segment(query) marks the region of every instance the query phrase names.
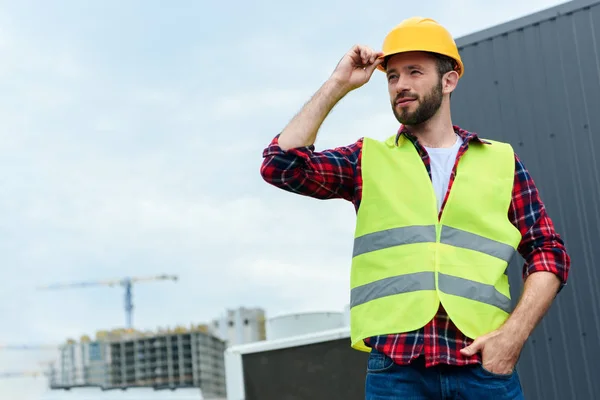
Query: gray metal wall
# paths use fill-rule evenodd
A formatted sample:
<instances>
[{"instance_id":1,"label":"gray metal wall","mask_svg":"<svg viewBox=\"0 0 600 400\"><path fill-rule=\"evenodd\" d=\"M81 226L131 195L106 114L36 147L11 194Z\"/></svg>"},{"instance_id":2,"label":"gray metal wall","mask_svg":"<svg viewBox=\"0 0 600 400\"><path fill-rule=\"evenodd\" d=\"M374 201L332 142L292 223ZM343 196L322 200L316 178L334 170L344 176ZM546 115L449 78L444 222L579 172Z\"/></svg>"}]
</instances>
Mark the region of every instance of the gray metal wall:
<instances>
[{"instance_id":1,"label":"gray metal wall","mask_svg":"<svg viewBox=\"0 0 600 400\"><path fill-rule=\"evenodd\" d=\"M572 259L572 268L569 283L525 347L518 368L528 400L583 400L600 399L600 172L598 162L600 155L600 1L574 1L485 31L456 40L465 64L465 74L452 100L454 122L485 137L510 142L531 172L559 232L565 240ZM522 285L520 272L522 258L511 263L510 281L513 286L513 298L518 298Z\"/></svg>"}]
</instances>

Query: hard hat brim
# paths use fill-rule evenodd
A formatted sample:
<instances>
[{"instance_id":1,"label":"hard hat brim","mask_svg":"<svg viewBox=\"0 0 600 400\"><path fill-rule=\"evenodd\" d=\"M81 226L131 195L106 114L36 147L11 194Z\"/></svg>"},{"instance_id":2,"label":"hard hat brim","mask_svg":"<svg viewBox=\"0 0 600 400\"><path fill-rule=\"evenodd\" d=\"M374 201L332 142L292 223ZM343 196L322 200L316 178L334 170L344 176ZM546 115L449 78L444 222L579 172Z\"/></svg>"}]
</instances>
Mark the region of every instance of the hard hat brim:
<instances>
[{"instance_id":1,"label":"hard hat brim","mask_svg":"<svg viewBox=\"0 0 600 400\"><path fill-rule=\"evenodd\" d=\"M405 49L397 51L385 54L379 58L384 60L394 55L411 52L419 52L434 53L438 54L443 55L452 59L456 62L457 66L454 70L459 74L459 78L463 76L464 72L464 66L462 60L451 55L438 52L433 52L428 50L418 49ZM381 71L386 73L386 68L384 67L385 63L381 63L376 68Z\"/></svg>"}]
</instances>

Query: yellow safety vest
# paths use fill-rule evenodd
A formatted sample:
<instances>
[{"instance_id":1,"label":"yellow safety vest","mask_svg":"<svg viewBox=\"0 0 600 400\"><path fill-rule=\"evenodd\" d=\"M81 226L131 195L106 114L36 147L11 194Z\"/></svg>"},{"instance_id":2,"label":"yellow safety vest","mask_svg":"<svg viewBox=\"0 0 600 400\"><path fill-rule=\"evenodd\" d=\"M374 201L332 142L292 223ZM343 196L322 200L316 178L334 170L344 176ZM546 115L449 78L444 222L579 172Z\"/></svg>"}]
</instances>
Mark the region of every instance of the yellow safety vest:
<instances>
[{"instance_id":1,"label":"yellow safety vest","mask_svg":"<svg viewBox=\"0 0 600 400\"><path fill-rule=\"evenodd\" d=\"M453 322L467 337L475 338L500 327L510 314L512 305L506 269L521 239L521 233L509 222L508 215L514 180L514 152L509 144L487 140L490 144L471 142L468 149L460 159L455 180L440 220L434 190L426 169L413 143L402 134L396 146L396 135L383 142L365 137L362 150L362 199L357 215L351 273L351 298L350 311L352 348L364 351L371 351L362 340L373 336L411 331L423 327L435 316L441 302Z\"/></svg>"}]
</instances>

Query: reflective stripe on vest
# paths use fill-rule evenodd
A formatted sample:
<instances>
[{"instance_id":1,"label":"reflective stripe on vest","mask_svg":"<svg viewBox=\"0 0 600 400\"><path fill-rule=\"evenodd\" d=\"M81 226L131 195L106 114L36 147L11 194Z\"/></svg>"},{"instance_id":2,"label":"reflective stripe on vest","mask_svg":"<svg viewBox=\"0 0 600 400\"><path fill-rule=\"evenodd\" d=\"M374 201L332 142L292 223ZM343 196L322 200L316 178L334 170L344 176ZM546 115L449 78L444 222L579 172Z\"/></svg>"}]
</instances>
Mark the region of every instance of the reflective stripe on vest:
<instances>
[{"instance_id":1,"label":"reflective stripe on vest","mask_svg":"<svg viewBox=\"0 0 600 400\"><path fill-rule=\"evenodd\" d=\"M396 276L384 279L351 289L351 302L350 306L353 307L387 296L424 290L436 290L435 279L435 273L431 272L418 272L418 273ZM507 313L511 311L511 299L498 291L494 286L480 283L461 278L438 273L438 287L441 292L448 294L462 297L494 306L499 308Z\"/></svg>"},{"instance_id":2,"label":"reflective stripe on vest","mask_svg":"<svg viewBox=\"0 0 600 400\"><path fill-rule=\"evenodd\" d=\"M458 247L472 250L487 254L493 257L495 257L508 263L515 253L515 249L511 246L482 236L455 228L444 226L442 226L440 242L446 244Z\"/></svg>"},{"instance_id":3,"label":"reflective stripe on vest","mask_svg":"<svg viewBox=\"0 0 600 400\"><path fill-rule=\"evenodd\" d=\"M384 231L371 233L354 239L353 257L366 253L400 245L428 242L436 242L436 228L434 224L429 226L411 226L396 228ZM515 253L515 249L510 245L489 239L482 236L444 225L441 229L441 234L440 243L446 244L476 251L498 258L504 261L509 262Z\"/></svg>"},{"instance_id":4,"label":"reflective stripe on vest","mask_svg":"<svg viewBox=\"0 0 600 400\"><path fill-rule=\"evenodd\" d=\"M375 232L358 237L354 239L353 257L366 253L400 245L417 243L432 242L436 242L436 229L433 224L428 226L411 226L396 228L384 231Z\"/></svg>"}]
</instances>

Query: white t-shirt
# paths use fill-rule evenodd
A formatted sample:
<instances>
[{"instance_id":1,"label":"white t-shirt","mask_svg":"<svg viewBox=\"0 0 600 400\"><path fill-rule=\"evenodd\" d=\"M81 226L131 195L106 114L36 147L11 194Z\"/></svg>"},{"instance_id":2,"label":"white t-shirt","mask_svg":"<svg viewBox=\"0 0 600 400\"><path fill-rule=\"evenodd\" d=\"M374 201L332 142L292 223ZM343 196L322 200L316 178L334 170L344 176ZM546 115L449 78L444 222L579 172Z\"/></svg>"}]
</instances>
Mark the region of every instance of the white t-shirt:
<instances>
[{"instance_id":1,"label":"white t-shirt","mask_svg":"<svg viewBox=\"0 0 600 400\"><path fill-rule=\"evenodd\" d=\"M460 136L457 135L456 143L452 147L446 148L435 148L425 147L430 157L433 188L437 198L438 212L441 210L442 203L445 197L449 184L450 176L459 150L463 142Z\"/></svg>"}]
</instances>

